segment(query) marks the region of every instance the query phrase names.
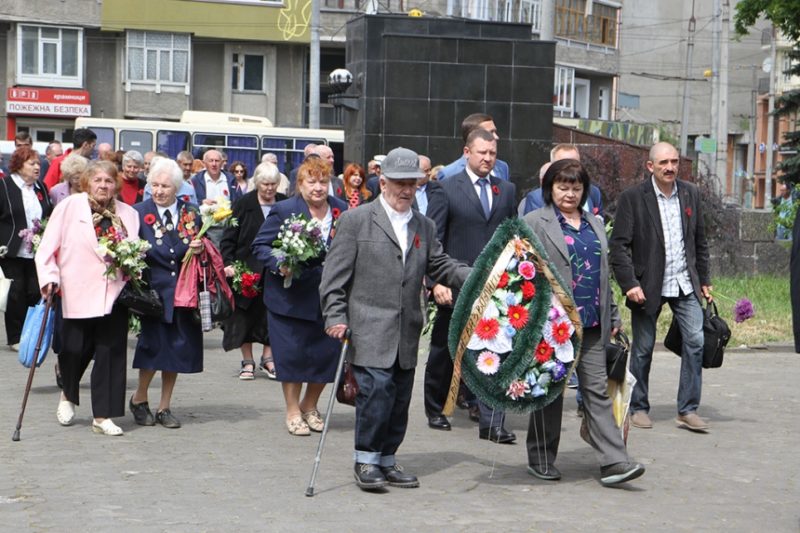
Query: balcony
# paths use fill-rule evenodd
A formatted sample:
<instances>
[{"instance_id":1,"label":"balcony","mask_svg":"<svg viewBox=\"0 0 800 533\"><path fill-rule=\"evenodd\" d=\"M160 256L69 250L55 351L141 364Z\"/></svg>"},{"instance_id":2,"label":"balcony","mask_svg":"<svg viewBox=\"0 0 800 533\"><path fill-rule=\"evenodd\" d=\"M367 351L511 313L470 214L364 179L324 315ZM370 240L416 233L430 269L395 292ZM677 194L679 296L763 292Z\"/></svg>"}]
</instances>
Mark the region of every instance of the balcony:
<instances>
[{"instance_id":1,"label":"balcony","mask_svg":"<svg viewBox=\"0 0 800 533\"><path fill-rule=\"evenodd\" d=\"M479 20L530 24L532 33L539 34L541 26L541 0L448 0L447 11L448 16L453 16Z\"/></svg>"}]
</instances>

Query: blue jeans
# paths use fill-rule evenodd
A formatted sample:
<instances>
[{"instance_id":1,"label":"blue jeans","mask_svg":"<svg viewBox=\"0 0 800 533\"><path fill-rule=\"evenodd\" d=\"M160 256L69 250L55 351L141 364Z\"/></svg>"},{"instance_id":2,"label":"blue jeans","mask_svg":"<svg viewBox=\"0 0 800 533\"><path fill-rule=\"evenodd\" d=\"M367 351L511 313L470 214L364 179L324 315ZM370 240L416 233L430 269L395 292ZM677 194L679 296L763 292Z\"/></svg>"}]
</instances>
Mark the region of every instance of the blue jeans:
<instances>
[{"instance_id":1,"label":"blue jeans","mask_svg":"<svg viewBox=\"0 0 800 533\"><path fill-rule=\"evenodd\" d=\"M355 445L354 462L378 465L388 467L395 465L395 454L405 435L408 423L408 413L413 386L415 369L402 370L397 361L392 368L384 369L352 365L353 373L359 387L359 391L356 397Z\"/></svg>"},{"instance_id":2,"label":"blue jeans","mask_svg":"<svg viewBox=\"0 0 800 533\"><path fill-rule=\"evenodd\" d=\"M662 298L662 303L668 303L678 322L683 342L679 385L677 399L677 408L679 415L696 411L700 402L702 383L702 364L704 337L703 330L703 310L697 298L693 294L670 298ZM631 310L633 340L631 350L630 370L637 382L633 391L630 408L631 412L641 411L648 412L650 408L648 398L649 374L655 340L657 319L660 313L660 307L658 312L653 315L648 315L639 310Z\"/></svg>"}]
</instances>

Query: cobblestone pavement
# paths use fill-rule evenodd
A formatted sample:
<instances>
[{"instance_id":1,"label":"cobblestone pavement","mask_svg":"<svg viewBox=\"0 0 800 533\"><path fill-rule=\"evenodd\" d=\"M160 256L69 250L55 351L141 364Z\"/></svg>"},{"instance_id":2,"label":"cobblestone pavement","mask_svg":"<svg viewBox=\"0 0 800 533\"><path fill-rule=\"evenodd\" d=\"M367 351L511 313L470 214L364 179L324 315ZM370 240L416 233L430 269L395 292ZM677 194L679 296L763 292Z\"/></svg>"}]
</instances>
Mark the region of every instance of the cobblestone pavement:
<instances>
[{"instance_id":1,"label":"cobblestone pavement","mask_svg":"<svg viewBox=\"0 0 800 533\"><path fill-rule=\"evenodd\" d=\"M220 350L221 336L216 330L205 338L205 373L179 376L172 411L184 422L181 430L136 426L130 414L116 421L126 432L117 438L92 434L87 372L75 426L60 427L54 416L59 394L53 378L53 354L36 373L19 443L11 440L27 375L12 351L0 350L0 436L0 513L0 531L176 531L358 531L658 531L795 532L800 530L800 489L798 459L800 357L785 347L756 352L730 351L722 369L706 371L701 414L709 419L713 429L705 436L678 429L673 424L679 360L666 352L656 352L651 379L653 430L630 430L629 453L647 466L646 475L622 488L608 489L599 485L599 470L593 451L579 437L573 390L568 392L558 465L564 478L558 483L540 481L526 474L526 416L509 416L507 427L517 433L517 445L496 445L477 439L477 428L461 410L455 414L451 433L427 429L422 402L423 353L418 371L408 434L398 456L401 464L421 477L420 489L391 489L382 494L364 493L354 485L352 473L353 408L336 404L313 498L305 496L319 437L290 437L284 426L283 402L279 384L260 375L252 382L238 381L239 355ZM135 371L128 371L128 396L135 388ZM151 388L151 403L158 403L158 377Z\"/></svg>"}]
</instances>

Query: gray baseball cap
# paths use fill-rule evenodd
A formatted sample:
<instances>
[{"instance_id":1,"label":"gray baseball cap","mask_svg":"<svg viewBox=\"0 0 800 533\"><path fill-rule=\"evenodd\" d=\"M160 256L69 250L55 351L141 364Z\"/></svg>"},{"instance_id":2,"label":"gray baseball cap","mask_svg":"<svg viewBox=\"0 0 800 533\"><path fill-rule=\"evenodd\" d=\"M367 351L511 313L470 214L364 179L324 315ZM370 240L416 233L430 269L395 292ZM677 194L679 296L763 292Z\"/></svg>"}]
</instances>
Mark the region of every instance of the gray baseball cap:
<instances>
[{"instance_id":1,"label":"gray baseball cap","mask_svg":"<svg viewBox=\"0 0 800 533\"><path fill-rule=\"evenodd\" d=\"M420 170L418 156L415 152L409 149L399 147L390 151L386 156L381 165L381 174L388 179L420 179L425 177L425 174Z\"/></svg>"}]
</instances>

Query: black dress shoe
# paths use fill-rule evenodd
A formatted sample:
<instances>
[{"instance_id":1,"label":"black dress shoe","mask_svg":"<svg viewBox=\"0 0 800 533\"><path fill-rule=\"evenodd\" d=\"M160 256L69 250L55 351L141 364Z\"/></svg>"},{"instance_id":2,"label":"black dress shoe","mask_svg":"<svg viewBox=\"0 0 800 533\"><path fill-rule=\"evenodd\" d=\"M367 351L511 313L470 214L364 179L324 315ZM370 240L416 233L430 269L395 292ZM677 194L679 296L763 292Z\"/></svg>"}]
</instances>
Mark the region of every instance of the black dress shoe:
<instances>
[{"instance_id":1,"label":"black dress shoe","mask_svg":"<svg viewBox=\"0 0 800 533\"><path fill-rule=\"evenodd\" d=\"M543 465L529 465L527 469L528 473L542 480L553 481L561 479L561 473L553 464L545 464Z\"/></svg>"},{"instance_id":2,"label":"black dress shoe","mask_svg":"<svg viewBox=\"0 0 800 533\"><path fill-rule=\"evenodd\" d=\"M479 405L473 405L468 408L469 419L474 422L479 422L480 420L480 410L478 406Z\"/></svg>"},{"instance_id":3,"label":"black dress shoe","mask_svg":"<svg viewBox=\"0 0 800 533\"><path fill-rule=\"evenodd\" d=\"M506 430L504 427L493 427L491 428L484 428L479 430L479 439L488 440L502 444L512 444L516 439L515 434Z\"/></svg>"},{"instance_id":4,"label":"black dress shoe","mask_svg":"<svg viewBox=\"0 0 800 533\"><path fill-rule=\"evenodd\" d=\"M156 413L155 418L156 422L167 428L175 429L181 427L180 421L173 415L169 409L165 409Z\"/></svg>"},{"instance_id":5,"label":"black dress shoe","mask_svg":"<svg viewBox=\"0 0 800 533\"><path fill-rule=\"evenodd\" d=\"M380 489L386 486L388 482L382 471L377 465L360 463L355 463L354 474L355 480L359 488L367 491L372 490Z\"/></svg>"},{"instance_id":6,"label":"black dress shoe","mask_svg":"<svg viewBox=\"0 0 800 533\"><path fill-rule=\"evenodd\" d=\"M400 465L395 464L394 466L388 467L381 467L380 470L384 475L390 486L405 488L414 488L419 487L419 482L417 477L409 473L405 473Z\"/></svg>"},{"instance_id":7,"label":"black dress shoe","mask_svg":"<svg viewBox=\"0 0 800 533\"><path fill-rule=\"evenodd\" d=\"M451 430L451 425L447 419L444 415L435 415L428 418L428 424L430 428L440 430L444 430L448 431Z\"/></svg>"},{"instance_id":8,"label":"black dress shoe","mask_svg":"<svg viewBox=\"0 0 800 533\"><path fill-rule=\"evenodd\" d=\"M143 426L155 426L155 420L153 415L149 408L148 402L144 402L137 404L133 404L133 395L129 402L129 407L136 423Z\"/></svg>"}]
</instances>

